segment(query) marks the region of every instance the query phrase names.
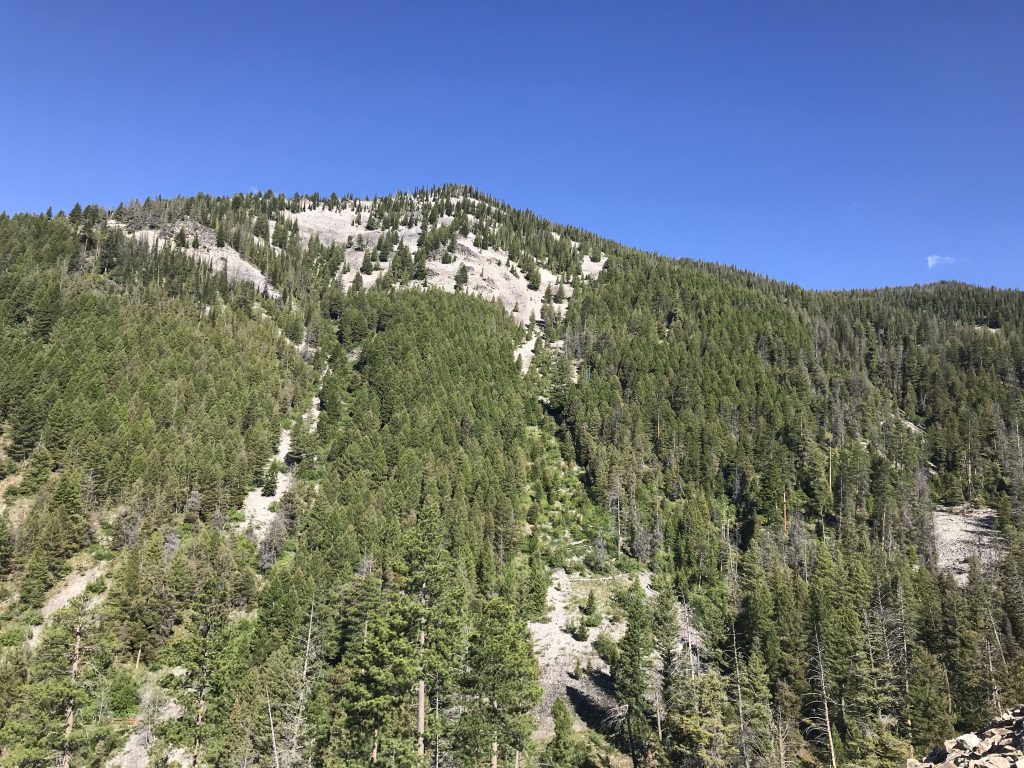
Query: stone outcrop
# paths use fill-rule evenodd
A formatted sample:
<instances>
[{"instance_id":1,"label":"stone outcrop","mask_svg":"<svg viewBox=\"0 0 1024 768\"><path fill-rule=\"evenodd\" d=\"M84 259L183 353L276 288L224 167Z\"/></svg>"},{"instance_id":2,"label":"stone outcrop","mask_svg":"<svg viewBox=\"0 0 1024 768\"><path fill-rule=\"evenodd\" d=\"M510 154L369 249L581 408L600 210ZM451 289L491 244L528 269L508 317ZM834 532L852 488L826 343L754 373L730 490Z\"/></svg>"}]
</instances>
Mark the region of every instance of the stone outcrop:
<instances>
[{"instance_id":1,"label":"stone outcrop","mask_svg":"<svg viewBox=\"0 0 1024 768\"><path fill-rule=\"evenodd\" d=\"M907 761L907 768L930 768L935 765L941 768L958 768L966 766L973 768L1024 768L1024 707L1004 713L997 719L980 731L965 734L947 741L928 756L923 762L911 759Z\"/></svg>"}]
</instances>

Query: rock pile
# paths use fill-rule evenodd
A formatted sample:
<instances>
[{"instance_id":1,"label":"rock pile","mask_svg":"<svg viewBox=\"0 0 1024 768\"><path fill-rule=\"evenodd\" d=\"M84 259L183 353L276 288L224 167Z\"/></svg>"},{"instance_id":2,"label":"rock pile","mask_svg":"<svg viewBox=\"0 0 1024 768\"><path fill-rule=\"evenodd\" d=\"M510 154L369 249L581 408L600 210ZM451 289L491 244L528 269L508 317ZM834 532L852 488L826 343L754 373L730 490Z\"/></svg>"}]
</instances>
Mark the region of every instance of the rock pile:
<instances>
[{"instance_id":1,"label":"rock pile","mask_svg":"<svg viewBox=\"0 0 1024 768\"><path fill-rule=\"evenodd\" d=\"M977 732L969 733L947 741L933 752L922 762L912 759L907 761L907 768L930 768L935 765L941 768L959 768L963 766L974 768L1024 768L1024 708L1019 708L1002 714L999 719Z\"/></svg>"}]
</instances>

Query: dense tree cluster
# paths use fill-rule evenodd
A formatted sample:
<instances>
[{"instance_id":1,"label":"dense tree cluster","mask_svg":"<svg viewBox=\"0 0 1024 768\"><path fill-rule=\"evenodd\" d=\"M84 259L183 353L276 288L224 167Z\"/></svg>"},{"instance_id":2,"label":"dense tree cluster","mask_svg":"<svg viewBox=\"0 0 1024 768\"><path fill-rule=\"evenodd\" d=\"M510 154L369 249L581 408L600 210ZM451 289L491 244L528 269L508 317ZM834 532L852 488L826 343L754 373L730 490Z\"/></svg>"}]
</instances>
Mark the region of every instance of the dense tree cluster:
<instances>
[{"instance_id":1,"label":"dense tree cluster","mask_svg":"<svg viewBox=\"0 0 1024 768\"><path fill-rule=\"evenodd\" d=\"M145 200L109 210L77 206L68 214L0 217L0 594L0 766L101 765L140 733L151 751L203 766L594 766L618 749L638 766L888 766L1024 697L1024 541L1019 532L1024 470L1020 437L1024 302L1020 293L950 285L818 294L717 265L660 259L518 210L462 185L361 200L348 196L253 194ZM592 648L607 664L613 706L586 736L574 731L575 702L555 701L553 738L534 744L539 672L526 622L543 617L552 567L628 583L613 602L622 635L598 634ZM494 302L424 287L430 261L453 263L467 240L508 255L505 266L539 290L543 269L555 274L536 327L523 330ZM939 571L933 544L932 507L966 502L996 507L1007 552L994 566L975 565L965 586ZM300 213L314 209L351 212L375 237L327 244L302 233ZM88 561L103 575L45 620L41 608L69 570ZM270 285L260 289L197 256L231 248L264 273ZM603 620L593 589L566 631L584 641ZM271 503L265 528L246 530L242 499L250 492ZM515 352L528 332L541 332L530 373L521 376ZM346 251L362 252L362 267L343 291ZM584 260L609 259L598 281L582 280ZM283 464L273 458L283 427L291 430ZM317 398L316 429L301 417ZM416 247L398 229L420 230ZM470 282L464 263L455 285Z\"/></svg>"},{"instance_id":2,"label":"dense tree cluster","mask_svg":"<svg viewBox=\"0 0 1024 768\"><path fill-rule=\"evenodd\" d=\"M907 741L926 747L956 724L971 726L1024 693L1021 614L1011 598L1022 587L1016 572L973 573L966 593L935 569L931 511L935 502L996 505L1005 533L1016 542L1023 475L1017 435L1024 357L1020 322L1024 301L1019 293L948 285L854 293L812 293L732 270L635 254L614 258L598 284L583 287L569 307L565 348L581 360L580 385L567 388L559 405L594 499L609 511L610 533L630 555L650 564L693 612L708 645L699 664L661 698L694 712L666 712L667 727L642 745L641 754L663 754L674 764L783 764L784 740L804 735L825 764L888 765L900 759ZM717 702L713 713L698 711L705 694ZM622 684L625 696L634 687L632 672Z\"/></svg>"}]
</instances>

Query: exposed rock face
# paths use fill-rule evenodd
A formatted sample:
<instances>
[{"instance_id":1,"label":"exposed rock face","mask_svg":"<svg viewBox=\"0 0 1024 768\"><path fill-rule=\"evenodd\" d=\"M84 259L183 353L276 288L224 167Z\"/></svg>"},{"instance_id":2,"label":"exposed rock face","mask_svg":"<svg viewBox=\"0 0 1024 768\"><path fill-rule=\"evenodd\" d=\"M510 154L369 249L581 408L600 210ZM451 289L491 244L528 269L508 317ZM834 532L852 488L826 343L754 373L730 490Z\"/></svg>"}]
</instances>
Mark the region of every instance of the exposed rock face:
<instances>
[{"instance_id":1,"label":"exposed rock face","mask_svg":"<svg viewBox=\"0 0 1024 768\"><path fill-rule=\"evenodd\" d=\"M933 766L948 768L967 766L974 768L1024 768L1024 708L1019 708L1002 714L998 719L976 733L968 733L947 741L933 752L922 762L912 759L907 761L907 768L929 768Z\"/></svg>"}]
</instances>

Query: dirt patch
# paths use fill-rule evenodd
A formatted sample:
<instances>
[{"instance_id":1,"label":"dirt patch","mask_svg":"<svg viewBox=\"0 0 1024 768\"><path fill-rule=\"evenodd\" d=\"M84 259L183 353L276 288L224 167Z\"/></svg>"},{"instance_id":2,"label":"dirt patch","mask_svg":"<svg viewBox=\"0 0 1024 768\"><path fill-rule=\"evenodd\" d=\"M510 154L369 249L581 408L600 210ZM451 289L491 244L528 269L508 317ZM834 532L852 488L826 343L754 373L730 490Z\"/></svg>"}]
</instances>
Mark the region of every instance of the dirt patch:
<instances>
[{"instance_id":1,"label":"dirt patch","mask_svg":"<svg viewBox=\"0 0 1024 768\"><path fill-rule=\"evenodd\" d=\"M996 526L996 510L962 505L953 507L940 506L935 509L933 534L940 570L953 575L956 580L962 584L967 582L970 559L976 557L983 565L993 562L1003 550L1003 540Z\"/></svg>"},{"instance_id":2,"label":"dirt patch","mask_svg":"<svg viewBox=\"0 0 1024 768\"><path fill-rule=\"evenodd\" d=\"M32 636L29 641L29 648L35 648L42 639L42 633L49 624L54 614L58 611L68 606L71 602L84 593L89 584L105 575L111 565L107 560L88 567L81 567L77 568L50 591L45 600L41 609L43 623L33 628ZM102 599L104 595L100 594L94 596L90 602L90 607L97 605Z\"/></svg>"},{"instance_id":3,"label":"dirt patch","mask_svg":"<svg viewBox=\"0 0 1024 768\"><path fill-rule=\"evenodd\" d=\"M107 768L144 768L150 764L150 751L155 741L155 727L160 723L176 719L181 716L182 710L179 704L162 690L156 681L159 675L151 671L141 685L141 700L138 715L132 724L133 728L120 752L105 763Z\"/></svg>"},{"instance_id":4,"label":"dirt patch","mask_svg":"<svg viewBox=\"0 0 1024 768\"><path fill-rule=\"evenodd\" d=\"M226 269L229 280L237 282L251 282L259 292L265 290L272 298L280 298L280 293L269 281L259 268L244 259L238 251L229 246L217 246L215 231L187 218L161 229L142 229L130 233L132 237L151 244L171 245L177 232L184 229L189 245L196 236L199 241L199 248L185 247L184 251L197 261L211 265L215 270Z\"/></svg>"},{"instance_id":5,"label":"dirt patch","mask_svg":"<svg viewBox=\"0 0 1024 768\"><path fill-rule=\"evenodd\" d=\"M559 277L545 268L540 268L541 280L538 290L529 289L526 277L508 263L509 257L506 251L489 248L481 249L475 245L475 232L458 239L453 261L447 265L436 259L428 262L427 285L455 291L455 275L462 265L466 266L469 277L465 292L498 300L517 321L525 325L531 317L539 318L546 288L556 291ZM284 212L280 214L298 222L300 236L307 242L314 234L324 243L340 242L348 244L350 237L354 244L361 238L366 250L373 249L383 232L366 230L365 225L372 210L372 201L360 201L363 211L357 212L353 206L338 210L312 209L295 214ZM352 283L362 264L365 251L350 247L346 254L347 271L339 272L337 279L346 290ZM399 227L397 231L402 242L415 254L421 228L417 226ZM593 262L585 258L582 266L584 277L591 278L599 274L606 261ZM362 275L363 287L372 286L385 270L381 269ZM566 283L563 289L567 297L571 296L572 286ZM554 306L559 314L564 311L565 303ZM447 216L438 222L444 224Z\"/></svg>"},{"instance_id":6,"label":"dirt patch","mask_svg":"<svg viewBox=\"0 0 1024 768\"><path fill-rule=\"evenodd\" d=\"M598 277L605 266L607 262L607 257L603 256L596 262L592 261L588 256L584 258L581 265L581 270L584 277L588 279L594 279Z\"/></svg>"},{"instance_id":7,"label":"dirt patch","mask_svg":"<svg viewBox=\"0 0 1024 768\"><path fill-rule=\"evenodd\" d=\"M522 373L526 374L529 370L533 359L538 338L538 334L534 333L516 349L516 357L520 360Z\"/></svg>"},{"instance_id":8,"label":"dirt patch","mask_svg":"<svg viewBox=\"0 0 1024 768\"><path fill-rule=\"evenodd\" d=\"M598 656L591 643L598 633L605 632L617 640L626 629L623 623L609 621L607 606L600 606L604 615L601 625L590 629L587 640L578 640L566 630L567 623L578 617L577 606L584 602L590 588L599 584L607 586L628 584L628 576L590 579L570 576L560 568L553 575L547 596L548 616L547 621L531 622L529 626L541 671L542 696L537 711L538 727L534 737L545 738L553 734L552 706L558 697L565 698L576 715L576 730L598 729L616 705L611 684L610 669ZM577 662L582 673L576 676Z\"/></svg>"},{"instance_id":9,"label":"dirt patch","mask_svg":"<svg viewBox=\"0 0 1024 768\"><path fill-rule=\"evenodd\" d=\"M279 501L290 488L294 478L292 468L287 464L292 442L292 429L301 428L313 433L317 428L321 411L319 396L314 396L310 407L293 427L282 430L274 458L284 469L278 472L276 491L272 496L264 496L261 487L250 491L243 500L242 511L245 519L238 525L241 530L250 529L258 542L264 538L275 515L272 505Z\"/></svg>"},{"instance_id":10,"label":"dirt patch","mask_svg":"<svg viewBox=\"0 0 1024 768\"><path fill-rule=\"evenodd\" d=\"M250 528L257 541L261 541L266 535L275 513L271 506L280 500L291 486L293 478L292 471L286 466L286 459L291 448L291 431L285 428L281 433L278 449L273 459L285 468L277 473L276 492L271 496L264 495L260 487L249 492L243 500L242 508L244 519L240 526L243 531Z\"/></svg>"}]
</instances>

